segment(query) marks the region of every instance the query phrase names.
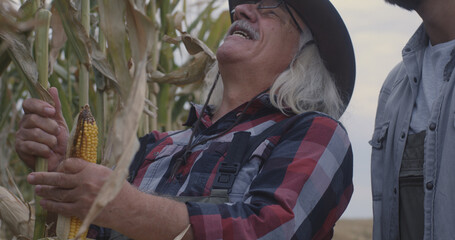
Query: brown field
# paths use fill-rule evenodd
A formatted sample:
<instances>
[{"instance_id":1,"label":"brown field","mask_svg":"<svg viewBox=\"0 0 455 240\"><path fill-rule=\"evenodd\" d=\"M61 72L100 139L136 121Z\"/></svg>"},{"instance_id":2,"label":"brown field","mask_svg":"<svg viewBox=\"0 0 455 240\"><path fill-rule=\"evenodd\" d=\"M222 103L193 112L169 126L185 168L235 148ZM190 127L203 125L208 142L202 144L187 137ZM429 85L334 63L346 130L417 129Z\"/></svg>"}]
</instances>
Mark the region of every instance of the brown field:
<instances>
[{"instance_id":1,"label":"brown field","mask_svg":"<svg viewBox=\"0 0 455 240\"><path fill-rule=\"evenodd\" d=\"M372 219L342 219L337 222L335 227L333 240L372 240Z\"/></svg>"},{"instance_id":2,"label":"brown field","mask_svg":"<svg viewBox=\"0 0 455 240\"><path fill-rule=\"evenodd\" d=\"M333 240L372 240L372 219L342 219L337 222L334 235ZM2 225L0 220L0 240L7 240L5 233L5 226Z\"/></svg>"}]
</instances>

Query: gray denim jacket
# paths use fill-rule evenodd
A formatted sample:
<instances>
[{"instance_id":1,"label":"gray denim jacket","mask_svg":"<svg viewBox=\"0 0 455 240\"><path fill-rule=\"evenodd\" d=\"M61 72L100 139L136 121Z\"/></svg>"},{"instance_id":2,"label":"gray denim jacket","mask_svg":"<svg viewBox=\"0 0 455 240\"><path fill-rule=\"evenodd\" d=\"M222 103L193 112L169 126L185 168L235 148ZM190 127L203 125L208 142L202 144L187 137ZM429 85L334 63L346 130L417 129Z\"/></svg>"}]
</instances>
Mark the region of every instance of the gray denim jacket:
<instances>
[{"instance_id":1,"label":"gray denim jacket","mask_svg":"<svg viewBox=\"0 0 455 240\"><path fill-rule=\"evenodd\" d=\"M374 134L370 143L372 147L372 157L371 168L374 219L373 240L392 240L399 239L399 197L399 173L413 108L421 78L421 70L424 50L429 40L422 25L407 44L402 53L404 60L392 70L385 82L380 93L376 117ZM455 239L455 76L453 72L455 65L455 49L451 54L452 58L445 67L444 77L440 96L435 100L428 124L424 149L425 153L424 174L424 240L438 240Z\"/></svg>"}]
</instances>

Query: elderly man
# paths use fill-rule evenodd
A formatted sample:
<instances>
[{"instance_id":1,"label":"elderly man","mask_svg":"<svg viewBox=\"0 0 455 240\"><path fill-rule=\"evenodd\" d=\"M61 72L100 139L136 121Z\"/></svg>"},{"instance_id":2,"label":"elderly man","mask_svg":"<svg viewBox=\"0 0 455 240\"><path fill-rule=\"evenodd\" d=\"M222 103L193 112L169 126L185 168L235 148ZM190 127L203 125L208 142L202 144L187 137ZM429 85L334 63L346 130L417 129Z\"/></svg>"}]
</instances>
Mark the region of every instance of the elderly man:
<instances>
[{"instance_id":1,"label":"elderly man","mask_svg":"<svg viewBox=\"0 0 455 240\"><path fill-rule=\"evenodd\" d=\"M131 239L172 239L189 226L184 239L330 239L333 234L333 227L347 206L353 191L352 178L352 150L346 131L337 120L348 104L354 87L355 63L350 38L342 20L328 0L263 0L256 3L231 0L233 24L217 53L219 72L215 78L214 86L222 83L221 91L222 98L213 105L193 105L186 125L191 128L183 131L163 133L153 132L141 138L141 146L130 168L130 184L126 182L120 193L100 214L94 224L111 229L101 229L95 237L99 239L116 238L121 234ZM61 160L67 133L58 105L55 109L41 101L30 99L23 103L25 115L17 135L16 149L25 162L32 166L36 155L52 160L50 173L31 173L28 178L29 183L36 185L36 193L45 199L39 203L50 211L83 218L107 176L111 173L110 169L75 159ZM54 88L50 91L58 104L58 97ZM28 134L33 131L39 134Z\"/></svg>"},{"instance_id":2,"label":"elderly man","mask_svg":"<svg viewBox=\"0 0 455 240\"><path fill-rule=\"evenodd\" d=\"M399 239L403 240L412 239L438 240L455 238L455 192L453 188L455 183L455 147L455 121L454 117L455 101L455 77L453 73L455 68L455 0L385 0L408 10L414 10L422 17L423 23L409 41L402 51L402 61L390 73L383 85L379 98L374 132L372 140L372 178L374 225L373 239L391 240Z\"/></svg>"}]
</instances>

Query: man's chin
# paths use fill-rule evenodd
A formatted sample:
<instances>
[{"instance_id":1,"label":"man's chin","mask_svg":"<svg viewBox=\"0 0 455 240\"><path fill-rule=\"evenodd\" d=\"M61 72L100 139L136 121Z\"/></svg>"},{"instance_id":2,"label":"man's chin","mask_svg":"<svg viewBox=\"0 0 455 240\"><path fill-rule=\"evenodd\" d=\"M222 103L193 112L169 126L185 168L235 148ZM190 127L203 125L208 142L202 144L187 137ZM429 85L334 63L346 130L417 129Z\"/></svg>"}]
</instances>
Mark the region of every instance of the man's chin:
<instances>
[{"instance_id":1,"label":"man's chin","mask_svg":"<svg viewBox=\"0 0 455 240\"><path fill-rule=\"evenodd\" d=\"M391 4L393 4L401 7L408 10L413 11L411 10L416 10L419 6L421 4L422 0L384 0L387 2Z\"/></svg>"},{"instance_id":2,"label":"man's chin","mask_svg":"<svg viewBox=\"0 0 455 240\"><path fill-rule=\"evenodd\" d=\"M219 62L222 61L229 61L235 59L236 61L240 58L246 58L245 53L249 51L252 47L251 43L247 42L252 40L241 39L238 37L228 37L218 49L217 52L217 58Z\"/></svg>"}]
</instances>

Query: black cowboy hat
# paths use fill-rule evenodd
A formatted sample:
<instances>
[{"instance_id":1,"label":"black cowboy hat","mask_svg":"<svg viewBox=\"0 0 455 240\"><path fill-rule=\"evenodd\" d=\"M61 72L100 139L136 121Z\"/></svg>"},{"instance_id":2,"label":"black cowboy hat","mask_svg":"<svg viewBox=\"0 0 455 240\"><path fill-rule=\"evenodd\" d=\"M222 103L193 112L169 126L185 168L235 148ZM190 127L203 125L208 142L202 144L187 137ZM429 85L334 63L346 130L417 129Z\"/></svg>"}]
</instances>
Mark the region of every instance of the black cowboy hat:
<instances>
[{"instance_id":1,"label":"black cowboy hat","mask_svg":"<svg viewBox=\"0 0 455 240\"><path fill-rule=\"evenodd\" d=\"M298 13L300 17L309 28L319 49L320 54L324 62L327 69L332 73L335 78L338 89L343 101L347 105L351 98L354 89L356 68L355 67L355 58L352 43L347 29L341 17L329 0L284 0L284 2L293 8ZM247 0L229 0L229 7L231 12L238 5L247 2L252 2Z\"/></svg>"}]
</instances>

